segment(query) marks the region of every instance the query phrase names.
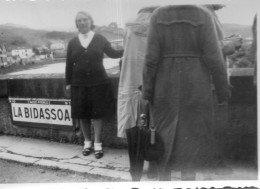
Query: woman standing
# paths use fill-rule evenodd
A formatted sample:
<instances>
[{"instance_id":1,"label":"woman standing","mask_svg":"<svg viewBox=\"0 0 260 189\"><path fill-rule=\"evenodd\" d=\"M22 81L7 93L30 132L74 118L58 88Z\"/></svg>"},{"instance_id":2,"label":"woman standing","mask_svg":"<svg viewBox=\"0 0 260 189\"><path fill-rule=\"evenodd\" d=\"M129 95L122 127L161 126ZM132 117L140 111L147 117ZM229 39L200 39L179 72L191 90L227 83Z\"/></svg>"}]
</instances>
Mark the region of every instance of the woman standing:
<instances>
[{"instance_id":1,"label":"woman standing","mask_svg":"<svg viewBox=\"0 0 260 189\"><path fill-rule=\"evenodd\" d=\"M103 155L101 134L103 125L102 118L108 115L113 95L110 80L106 73L103 62L104 53L112 58L120 58L123 54L123 50L114 50L106 38L101 35L94 32L94 26L92 17L87 12L79 11L76 16L76 26L79 32L78 36L74 38L69 42L67 50L66 68L65 72L66 80L66 88L67 90L71 89L71 110L73 119L79 119L79 123L85 139L84 143L84 147L82 152L84 156L88 156L92 152L91 131L91 124L93 125L94 131L94 152L97 159L101 158Z\"/></svg>"}]
</instances>

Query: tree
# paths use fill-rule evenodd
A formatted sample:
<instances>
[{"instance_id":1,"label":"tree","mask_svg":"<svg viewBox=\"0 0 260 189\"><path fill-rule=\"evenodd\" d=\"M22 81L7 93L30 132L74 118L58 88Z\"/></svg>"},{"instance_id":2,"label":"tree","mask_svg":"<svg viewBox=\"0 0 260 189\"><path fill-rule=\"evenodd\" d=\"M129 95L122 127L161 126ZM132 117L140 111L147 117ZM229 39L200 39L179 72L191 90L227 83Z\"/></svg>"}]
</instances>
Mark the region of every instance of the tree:
<instances>
[{"instance_id":1,"label":"tree","mask_svg":"<svg viewBox=\"0 0 260 189\"><path fill-rule=\"evenodd\" d=\"M21 36L15 36L12 40L10 44L16 46L23 46L27 45L27 41Z\"/></svg>"}]
</instances>

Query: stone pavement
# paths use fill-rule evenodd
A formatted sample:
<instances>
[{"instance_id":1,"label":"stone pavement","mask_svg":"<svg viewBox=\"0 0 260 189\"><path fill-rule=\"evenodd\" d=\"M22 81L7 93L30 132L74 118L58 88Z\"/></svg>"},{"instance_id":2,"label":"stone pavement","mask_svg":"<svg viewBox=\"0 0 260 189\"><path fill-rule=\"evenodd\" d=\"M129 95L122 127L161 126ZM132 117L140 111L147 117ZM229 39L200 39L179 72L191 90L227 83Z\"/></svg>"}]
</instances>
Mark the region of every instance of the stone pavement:
<instances>
[{"instance_id":1,"label":"stone pavement","mask_svg":"<svg viewBox=\"0 0 260 189\"><path fill-rule=\"evenodd\" d=\"M128 171L129 167L127 150L117 149L112 149L104 148L105 156L101 159L97 160L94 156L94 153L86 157L81 154L82 147L80 145L68 144L54 142L43 140L10 136L0 136L0 159L10 160L23 163L27 163L37 165L55 168L66 169L77 172L104 176L126 181L131 179L130 175Z\"/></svg>"},{"instance_id":2,"label":"stone pavement","mask_svg":"<svg viewBox=\"0 0 260 189\"><path fill-rule=\"evenodd\" d=\"M92 155L84 157L81 153L82 147L78 145L53 142L44 140L0 135L0 159L10 160L23 163L55 168L61 169L65 169L77 172L103 176L118 179L118 181L131 181L131 177L129 173L129 162L127 149L118 149L104 148L105 156L98 160ZM228 175L222 174L218 175L212 174L209 175L197 174L196 180L246 180L257 180L257 170L248 167L231 164L230 165L234 171ZM150 181L146 175L147 169L147 162L145 162L144 171L142 181ZM180 172L172 172L172 180L180 180Z\"/></svg>"}]
</instances>

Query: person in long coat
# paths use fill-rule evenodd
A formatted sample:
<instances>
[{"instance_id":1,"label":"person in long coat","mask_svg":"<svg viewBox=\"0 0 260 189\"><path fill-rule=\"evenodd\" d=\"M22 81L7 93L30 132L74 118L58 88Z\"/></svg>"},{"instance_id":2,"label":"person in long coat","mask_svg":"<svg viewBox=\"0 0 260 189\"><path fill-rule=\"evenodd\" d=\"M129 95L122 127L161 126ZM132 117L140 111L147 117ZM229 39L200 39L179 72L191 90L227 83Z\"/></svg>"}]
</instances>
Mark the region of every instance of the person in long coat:
<instances>
[{"instance_id":1,"label":"person in long coat","mask_svg":"<svg viewBox=\"0 0 260 189\"><path fill-rule=\"evenodd\" d=\"M153 10L158 7L147 7L140 10L137 15L135 19L129 20L126 24L126 29L124 40L125 45L124 49L124 55L122 59L122 64L120 74L119 84L118 91L117 113L118 127L118 131L117 136L122 138L126 138L126 130L135 126L138 121L140 114L140 108L141 92L139 88L142 84L142 74L144 63L146 48L148 31L150 18Z\"/></svg>"},{"instance_id":2,"label":"person in long coat","mask_svg":"<svg viewBox=\"0 0 260 189\"><path fill-rule=\"evenodd\" d=\"M102 137L103 118L110 114L110 106L114 97L110 80L106 73L103 63L104 53L112 58L120 58L123 54L123 50L116 50L112 48L110 42L103 36L94 32L94 23L90 14L84 11L81 11L77 13L75 21L79 32L78 36L74 37L68 44L67 52L65 76L66 78L66 89L71 90L71 110L72 118L78 120L85 140L82 152L84 156L88 156L92 151L91 126L93 124L94 132L94 153L96 158L98 159L102 157L104 153L102 147Z\"/></svg>"},{"instance_id":3,"label":"person in long coat","mask_svg":"<svg viewBox=\"0 0 260 189\"><path fill-rule=\"evenodd\" d=\"M149 7L145 7L139 10L137 15L135 19L129 20L126 24L126 30L124 40L125 45L124 50L124 55L122 59L118 91L117 111L118 129L117 136L122 138L126 138L126 130L135 126L140 123L141 119L140 118L141 113L146 113L144 106L145 102L141 98L142 94L140 89L142 85L142 75L145 58L147 40L149 25L149 23L152 13L159 6L151 6ZM155 169L154 163L149 162L148 177L152 177Z\"/></svg>"},{"instance_id":4,"label":"person in long coat","mask_svg":"<svg viewBox=\"0 0 260 189\"><path fill-rule=\"evenodd\" d=\"M228 84L226 71L224 67L224 60L218 43L218 39L215 25L209 12L199 6L187 5L171 5L158 8L151 17L145 63L143 71L143 98L149 101L151 105L151 110L156 130L164 142L165 152L162 159L159 163L159 180L171 180L171 169L173 169L181 171L182 180L194 180L197 172L211 167L215 157L213 132L214 120L213 96L211 88L211 81L215 86L219 104L226 104L230 96L230 92Z\"/></svg>"}]
</instances>

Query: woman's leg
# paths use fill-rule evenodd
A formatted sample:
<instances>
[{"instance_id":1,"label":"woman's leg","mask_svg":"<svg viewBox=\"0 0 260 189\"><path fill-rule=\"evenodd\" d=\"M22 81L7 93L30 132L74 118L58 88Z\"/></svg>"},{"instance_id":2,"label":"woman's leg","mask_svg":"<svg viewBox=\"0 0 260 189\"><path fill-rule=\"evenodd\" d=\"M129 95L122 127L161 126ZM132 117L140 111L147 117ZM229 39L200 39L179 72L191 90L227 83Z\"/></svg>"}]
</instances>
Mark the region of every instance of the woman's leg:
<instances>
[{"instance_id":1,"label":"woman's leg","mask_svg":"<svg viewBox=\"0 0 260 189\"><path fill-rule=\"evenodd\" d=\"M85 141L91 141L91 124L89 119L79 119L80 128L81 128Z\"/></svg>"},{"instance_id":2,"label":"woman's leg","mask_svg":"<svg viewBox=\"0 0 260 189\"><path fill-rule=\"evenodd\" d=\"M100 143L102 142L101 135L102 137L102 132L103 120L101 119L92 119L92 122L94 130L94 138L95 136L94 141L94 143Z\"/></svg>"},{"instance_id":3,"label":"woman's leg","mask_svg":"<svg viewBox=\"0 0 260 189\"><path fill-rule=\"evenodd\" d=\"M95 157L98 159L102 157L103 157L102 142L102 132L103 120L101 119L93 119L92 122L94 130L94 138L95 136L94 143Z\"/></svg>"},{"instance_id":4,"label":"woman's leg","mask_svg":"<svg viewBox=\"0 0 260 189\"><path fill-rule=\"evenodd\" d=\"M88 156L91 152L92 143L91 142L91 125L90 120L86 119L79 119L79 123L84 137L84 145L82 153L84 156Z\"/></svg>"}]
</instances>

